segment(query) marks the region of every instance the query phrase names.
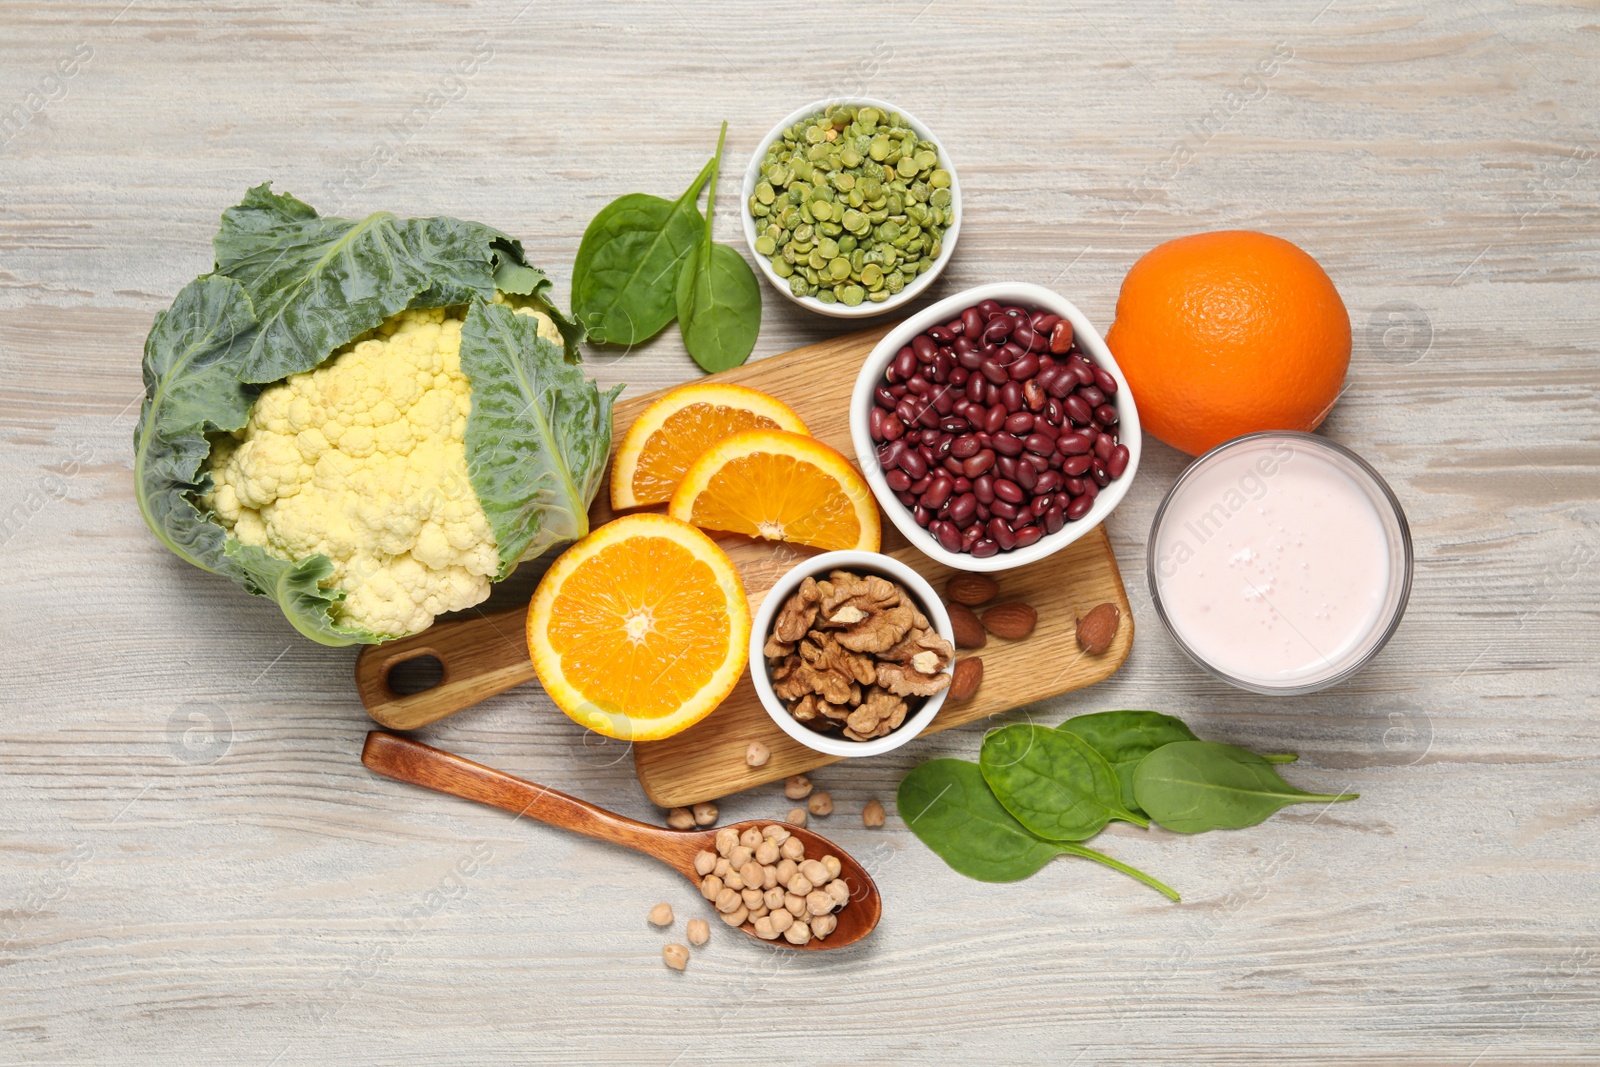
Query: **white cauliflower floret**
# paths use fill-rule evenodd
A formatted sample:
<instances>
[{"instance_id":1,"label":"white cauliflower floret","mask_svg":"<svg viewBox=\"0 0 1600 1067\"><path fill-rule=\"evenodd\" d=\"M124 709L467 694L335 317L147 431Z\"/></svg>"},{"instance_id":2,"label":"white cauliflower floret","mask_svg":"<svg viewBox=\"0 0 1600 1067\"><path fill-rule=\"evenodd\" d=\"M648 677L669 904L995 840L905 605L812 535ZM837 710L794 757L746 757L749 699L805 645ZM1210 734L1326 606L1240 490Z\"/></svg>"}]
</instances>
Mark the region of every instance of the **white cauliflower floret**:
<instances>
[{"instance_id":1,"label":"white cauliflower floret","mask_svg":"<svg viewBox=\"0 0 1600 1067\"><path fill-rule=\"evenodd\" d=\"M208 465L214 487L202 502L242 542L289 561L322 554L335 564L327 584L346 593L334 622L384 635L408 634L429 627L436 615L473 606L487 598L499 561L494 533L467 477L464 435L472 392L458 361L462 321L439 309L402 311L310 372L295 375L261 392L244 429L215 441ZM562 338L550 317L526 307L516 311L537 318L539 335L560 345Z\"/></svg>"}]
</instances>

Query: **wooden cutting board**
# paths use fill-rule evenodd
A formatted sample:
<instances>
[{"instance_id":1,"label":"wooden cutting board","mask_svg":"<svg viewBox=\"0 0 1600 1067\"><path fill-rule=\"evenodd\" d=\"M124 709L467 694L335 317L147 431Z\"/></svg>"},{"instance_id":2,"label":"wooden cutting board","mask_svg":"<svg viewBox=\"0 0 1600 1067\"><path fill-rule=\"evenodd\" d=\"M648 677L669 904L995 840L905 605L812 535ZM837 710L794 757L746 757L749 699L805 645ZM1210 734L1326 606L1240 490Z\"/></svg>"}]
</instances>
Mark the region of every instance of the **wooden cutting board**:
<instances>
[{"instance_id":1,"label":"wooden cutting board","mask_svg":"<svg viewBox=\"0 0 1600 1067\"><path fill-rule=\"evenodd\" d=\"M984 660L984 680L976 697L961 704L947 703L925 732L943 730L1102 681L1121 666L1132 646L1134 628L1126 593L1103 526L1042 561L997 575L1004 599L1024 600L1038 610L1039 625L1027 640L1012 643L992 637L977 654ZM536 678L525 644L525 608L490 615L480 614L442 622L415 636L363 649L355 666L358 692L371 718L390 729L416 729ZM747 673L726 701L703 721L673 738L634 745L636 772L650 800L668 808L712 799L837 761L793 741L767 717ZM706 378L766 390L792 406L817 437L853 457L847 418L849 399L861 362L890 327L880 327L827 340ZM729 535L714 535L739 569L754 610L778 578L813 551ZM1119 606L1122 622L1109 650L1098 656L1083 655L1075 640L1076 618L1104 601ZM402 696L389 688L388 675L397 664L431 655L443 665L442 681L421 692ZM910 564L941 591L952 570L921 555L885 520L883 550ZM653 393L617 403L614 421L617 442L640 412L661 394ZM764 767L747 767L743 756L750 741L762 741L773 753ZM596 527L612 519L607 485L602 487L589 514Z\"/></svg>"}]
</instances>

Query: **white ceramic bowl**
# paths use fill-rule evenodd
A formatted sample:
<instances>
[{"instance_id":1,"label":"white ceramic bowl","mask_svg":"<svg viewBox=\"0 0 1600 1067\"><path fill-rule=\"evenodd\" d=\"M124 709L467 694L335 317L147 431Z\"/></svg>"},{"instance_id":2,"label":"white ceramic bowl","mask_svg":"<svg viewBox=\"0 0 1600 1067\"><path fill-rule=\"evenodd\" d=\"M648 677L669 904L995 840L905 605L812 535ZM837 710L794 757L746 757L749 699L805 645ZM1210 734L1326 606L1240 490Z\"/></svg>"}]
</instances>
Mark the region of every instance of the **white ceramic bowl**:
<instances>
[{"instance_id":1,"label":"white ceramic bowl","mask_svg":"<svg viewBox=\"0 0 1600 1067\"><path fill-rule=\"evenodd\" d=\"M841 757L875 756L900 747L921 733L934 718L946 699L948 689L925 699L921 707L897 729L883 737L861 743L830 734L817 733L796 721L773 690L763 650L778 611L806 577L824 577L835 568L877 574L896 582L910 592L937 632L953 645L954 635L948 612L933 587L922 576L902 562L884 554L850 550L825 553L807 559L786 573L769 591L753 618L749 654L749 667L756 692L769 716L789 737L818 752Z\"/></svg>"},{"instance_id":2,"label":"white ceramic bowl","mask_svg":"<svg viewBox=\"0 0 1600 1067\"><path fill-rule=\"evenodd\" d=\"M948 152L927 126L904 109L883 100L861 96L835 96L816 101L794 111L770 131L751 158L744 177L740 208L746 242L759 270L784 298L810 311L841 319L865 319L885 314L914 300L940 275L953 254L959 234L963 215L959 178ZM767 257L755 252L755 243L758 236L757 219L749 212L749 202L762 176L763 163L770 145L793 125L836 104L851 104L876 107L884 111L897 113L920 138L935 144L942 168L950 172L953 220L943 235L941 254L929 269L883 303L864 302L852 308L841 303L827 304L813 297L795 297L791 291L788 282L774 271Z\"/></svg>"},{"instance_id":3,"label":"white ceramic bowl","mask_svg":"<svg viewBox=\"0 0 1600 1067\"><path fill-rule=\"evenodd\" d=\"M932 559L963 571L998 572L1029 564L1061 550L1098 526L1119 505L1136 475L1141 452L1141 436L1138 412L1128 383L1100 334L1076 306L1051 290L1035 284L998 282L979 286L946 298L905 320L876 345L862 366L851 398L850 427L857 462L886 515L914 546ZM980 559L965 553L950 553L922 528L889 488L876 458L868 417L875 402L873 394L891 360L911 339L931 326L949 322L967 308L987 299L1044 310L1071 321L1079 348L1092 357L1114 377L1119 387L1115 399L1119 420L1119 441L1129 449L1129 461L1124 474L1099 492L1089 513L1028 547Z\"/></svg>"}]
</instances>

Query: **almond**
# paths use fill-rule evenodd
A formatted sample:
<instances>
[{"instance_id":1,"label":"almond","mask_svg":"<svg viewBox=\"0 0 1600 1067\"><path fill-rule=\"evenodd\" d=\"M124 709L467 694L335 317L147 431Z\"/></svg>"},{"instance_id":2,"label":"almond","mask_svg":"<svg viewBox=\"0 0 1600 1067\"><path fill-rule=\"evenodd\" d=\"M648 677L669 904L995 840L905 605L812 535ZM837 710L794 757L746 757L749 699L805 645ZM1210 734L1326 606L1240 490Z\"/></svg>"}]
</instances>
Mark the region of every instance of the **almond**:
<instances>
[{"instance_id":1,"label":"almond","mask_svg":"<svg viewBox=\"0 0 1600 1067\"><path fill-rule=\"evenodd\" d=\"M1100 654L1108 649L1119 627L1121 614L1119 608L1111 603L1102 603L1092 609L1078 620L1076 631L1077 642L1084 651L1091 654Z\"/></svg>"},{"instance_id":2,"label":"almond","mask_svg":"<svg viewBox=\"0 0 1600 1067\"><path fill-rule=\"evenodd\" d=\"M987 640L983 624L975 613L968 607L960 603L950 603L947 607L952 626L955 646L959 648L982 648Z\"/></svg>"},{"instance_id":3,"label":"almond","mask_svg":"<svg viewBox=\"0 0 1600 1067\"><path fill-rule=\"evenodd\" d=\"M964 572L955 574L950 578L946 586L947 598L951 603L977 607L999 595L999 586L994 580L982 574Z\"/></svg>"},{"instance_id":4,"label":"almond","mask_svg":"<svg viewBox=\"0 0 1600 1067\"><path fill-rule=\"evenodd\" d=\"M948 700L956 702L966 701L974 695L981 684L983 673L983 663L980 657L968 657L957 661L954 666L951 683L948 690Z\"/></svg>"},{"instance_id":5,"label":"almond","mask_svg":"<svg viewBox=\"0 0 1600 1067\"><path fill-rule=\"evenodd\" d=\"M1019 602L1009 602L994 606L985 611L981 618L981 624L990 633L1005 640L1020 640L1027 637L1033 630L1037 621L1037 612L1029 605Z\"/></svg>"}]
</instances>

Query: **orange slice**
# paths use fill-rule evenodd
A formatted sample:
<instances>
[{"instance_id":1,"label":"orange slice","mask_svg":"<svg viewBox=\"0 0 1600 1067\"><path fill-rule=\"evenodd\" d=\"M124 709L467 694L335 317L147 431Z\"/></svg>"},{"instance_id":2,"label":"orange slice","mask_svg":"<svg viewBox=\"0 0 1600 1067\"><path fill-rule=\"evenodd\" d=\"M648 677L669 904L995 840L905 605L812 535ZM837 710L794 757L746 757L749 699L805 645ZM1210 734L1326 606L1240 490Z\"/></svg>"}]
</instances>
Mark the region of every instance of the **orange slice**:
<instances>
[{"instance_id":1,"label":"orange slice","mask_svg":"<svg viewBox=\"0 0 1600 1067\"><path fill-rule=\"evenodd\" d=\"M779 429L808 435L806 424L788 406L768 394L742 386L714 383L698 383L676 388L649 406L633 423L617 451L612 468L611 507L619 509L667 502L693 461L716 442L750 429Z\"/></svg>"},{"instance_id":2,"label":"orange slice","mask_svg":"<svg viewBox=\"0 0 1600 1067\"><path fill-rule=\"evenodd\" d=\"M713 445L691 465L671 499L668 514L698 527L829 549L879 550L881 529L877 508L866 481L841 453L810 437L780 430L748 430Z\"/></svg>"},{"instance_id":3,"label":"orange slice","mask_svg":"<svg viewBox=\"0 0 1600 1067\"><path fill-rule=\"evenodd\" d=\"M576 543L558 558L541 582L530 605L526 624L529 653L541 682L556 704L573 720L606 736L641 741L670 737L704 718L730 693L746 666L751 622L748 601L738 574L726 554L700 530L663 515L641 514L616 519Z\"/></svg>"}]
</instances>

